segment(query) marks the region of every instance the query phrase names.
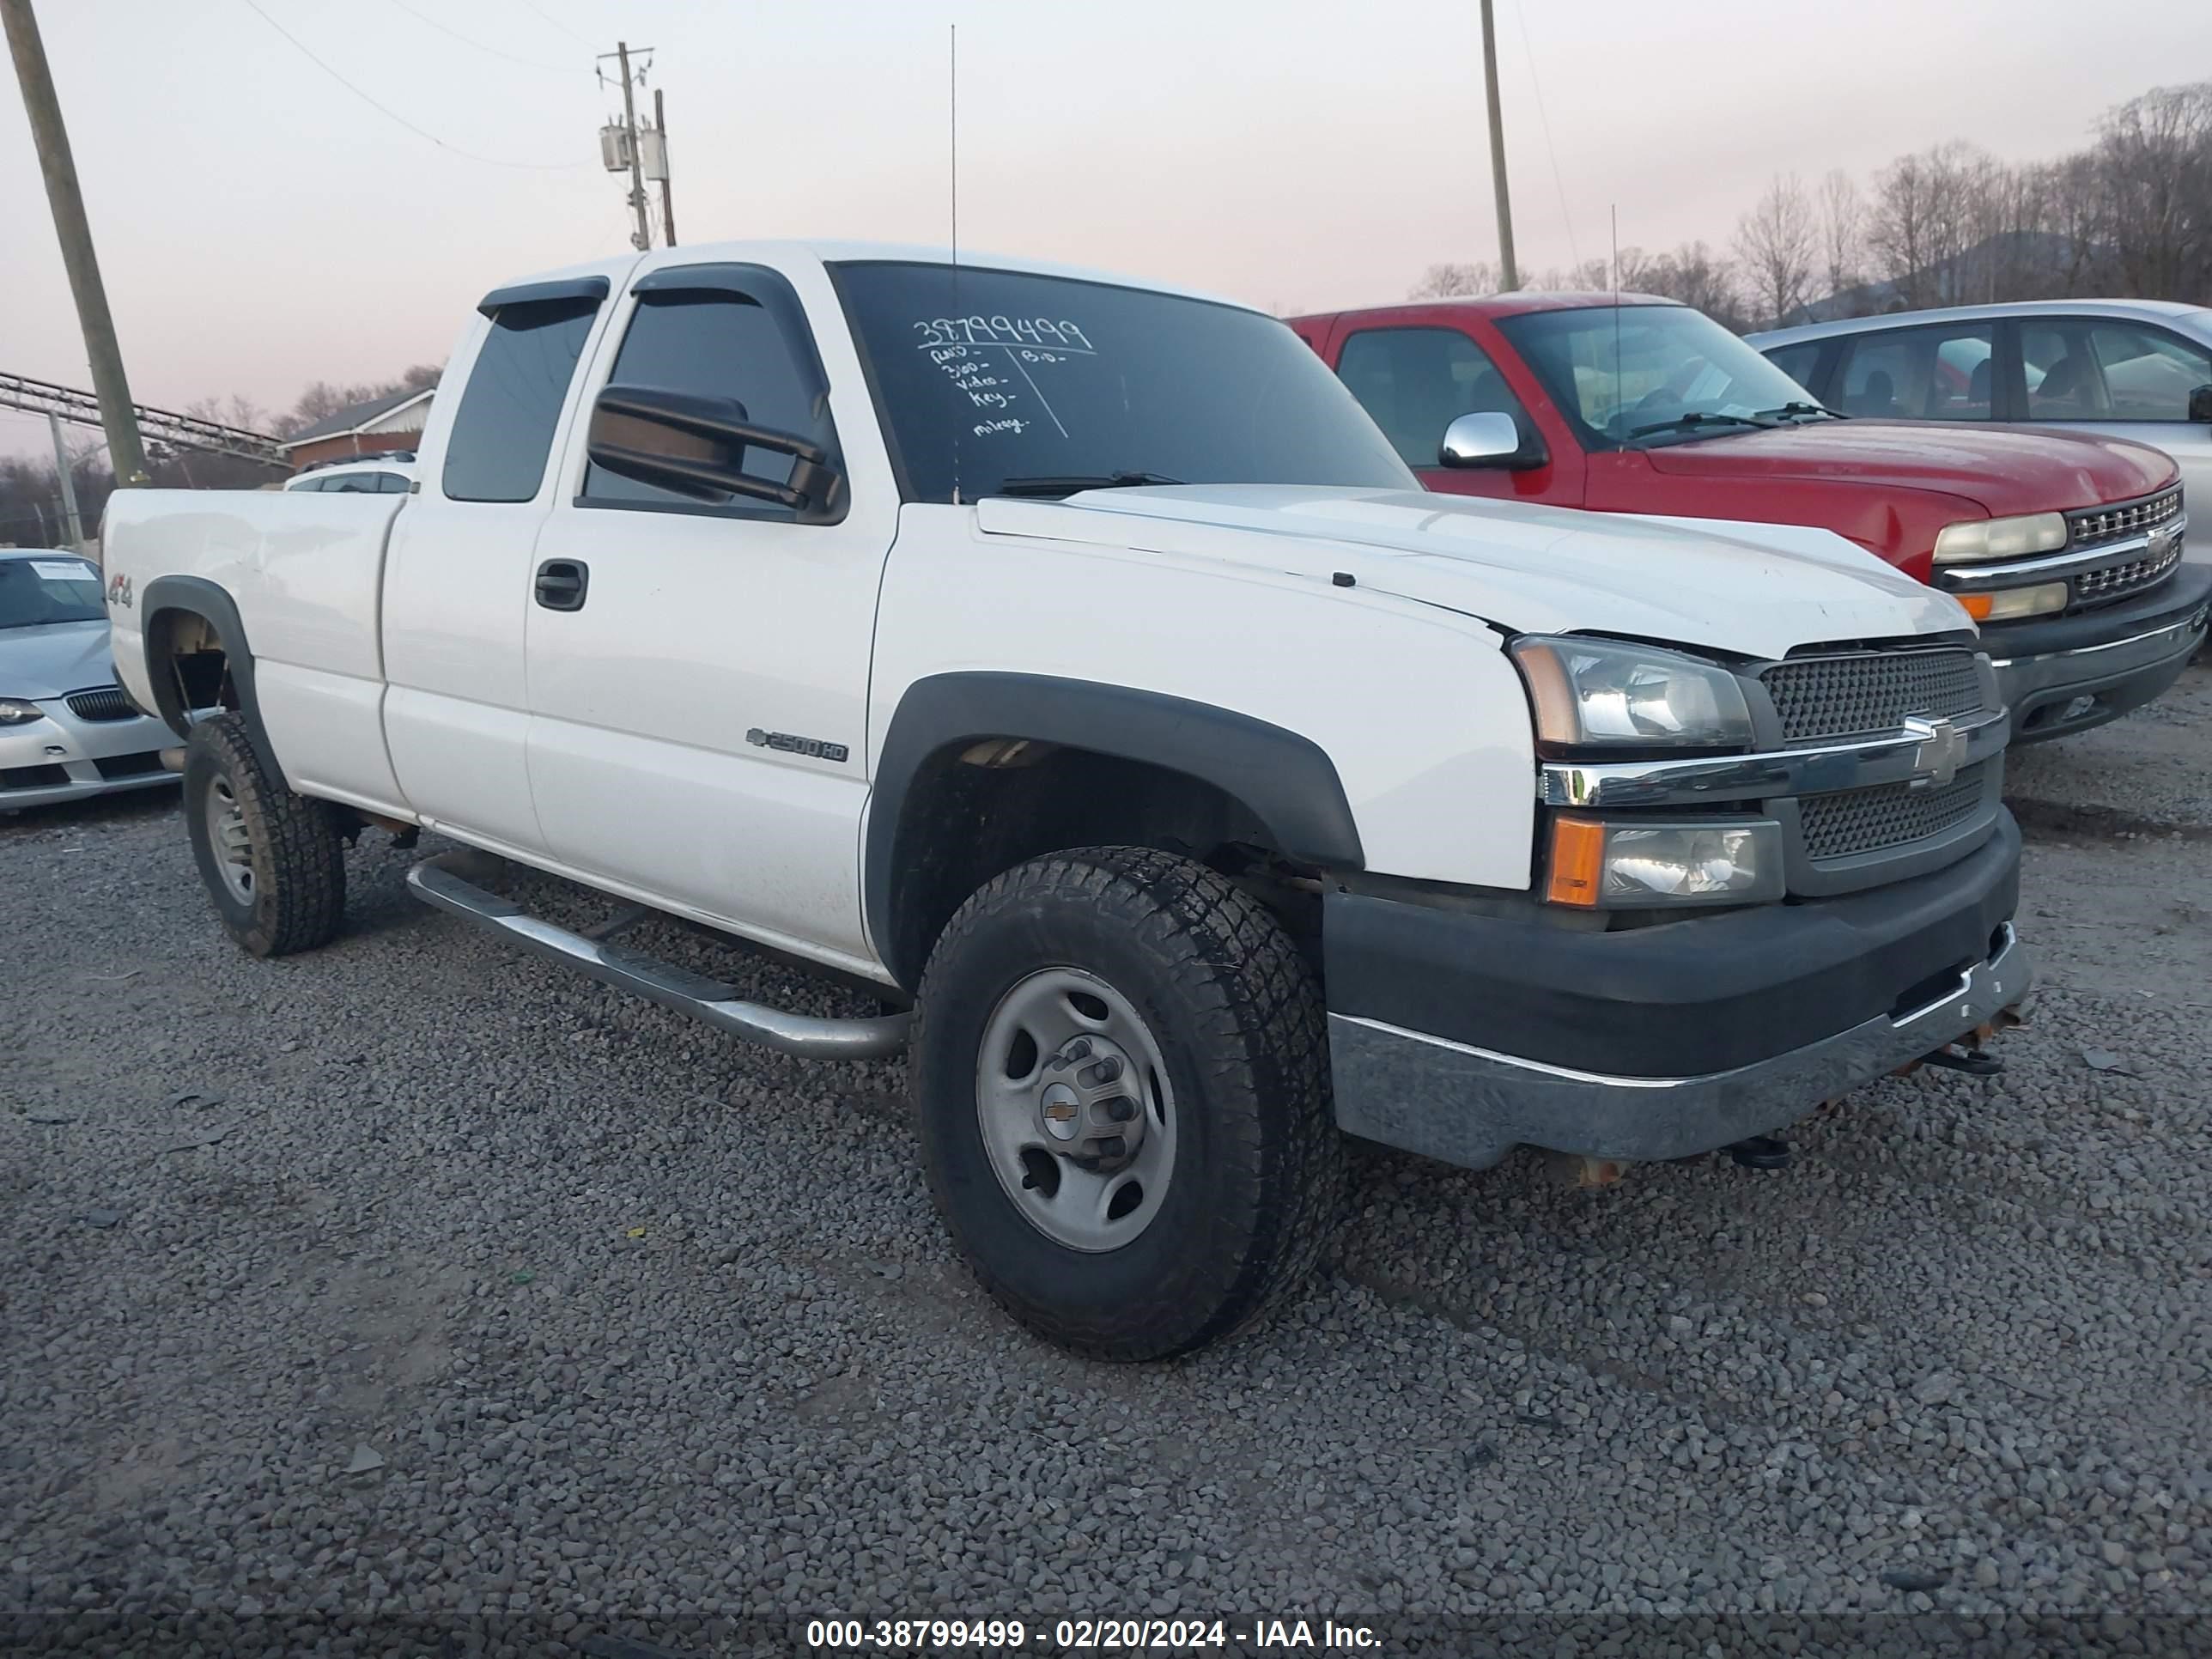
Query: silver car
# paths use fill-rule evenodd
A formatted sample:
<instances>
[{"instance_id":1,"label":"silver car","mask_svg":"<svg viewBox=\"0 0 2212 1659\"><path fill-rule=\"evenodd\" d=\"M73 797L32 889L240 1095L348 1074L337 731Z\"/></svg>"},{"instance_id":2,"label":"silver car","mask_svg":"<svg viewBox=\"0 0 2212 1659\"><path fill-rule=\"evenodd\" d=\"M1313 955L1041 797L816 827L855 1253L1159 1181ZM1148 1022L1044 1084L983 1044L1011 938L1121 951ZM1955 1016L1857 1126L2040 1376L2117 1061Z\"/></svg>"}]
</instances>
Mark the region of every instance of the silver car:
<instances>
[{"instance_id":1,"label":"silver car","mask_svg":"<svg viewBox=\"0 0 2212 1659\"><path fill-rule=\"evenodd\" d=\"M0 550L0 815L26 806L176 782L160 757L178 740L166 725L136 710L116 684L99 569L81 556L64 551Z\"/></svg>"},{"instance_id":2,"label":"silver car","mask_svg":"<svg viewBox=\"0 0 2212 1659\"><path fill-rule=\"evenodd\" d=\"M2154 301L2063 300L1913 312L1812 325L1747 336L1752 343L1825 404L1849 414L1953 422L1991 422L2069 428L2136 440L2166 452L2179 465L2187 500L2212 502L2212 307ZM2212 558L2212 543L2199 540L2190 550L2197 560Z\"/></svg>"}]
</instances>

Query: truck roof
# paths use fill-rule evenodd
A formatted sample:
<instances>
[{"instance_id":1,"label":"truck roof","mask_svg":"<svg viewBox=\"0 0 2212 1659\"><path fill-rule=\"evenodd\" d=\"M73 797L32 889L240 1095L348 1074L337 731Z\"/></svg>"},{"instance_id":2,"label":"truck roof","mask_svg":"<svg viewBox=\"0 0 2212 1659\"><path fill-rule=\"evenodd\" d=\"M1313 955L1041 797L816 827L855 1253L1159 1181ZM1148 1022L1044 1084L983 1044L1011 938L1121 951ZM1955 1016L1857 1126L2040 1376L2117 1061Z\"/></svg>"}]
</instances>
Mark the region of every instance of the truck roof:
<instances>
[{"instance_id":1,"label":"truck roof","mask_svg":"<svg viewBox=\"0 0 2212 1659\"><path fill-rule=\"evenodd\" d=\"M1348 315L1370 316L1392 313L1460 311L1492 317L1509 317L1538 312L1607 307L1615 305L1674 305L1680 302L1663 296L1633 292L1524 290L1486 295L1417 299L1382 306L1343 307L1334 311L1312 313L1290 320L1314 321Z\"/></svg>"},{"instance_id":2,"label":"truck roof","mask_svg":"<svg viewBox=\"0 0 2212 1659\"><path fill-rule=\"evenodd\" d=\"M629 252L515 277L516 284L603 275L617 286L631 276L664 267L709 263L757 263L780 266L796 261L834 264L872 261L931 264L1014 271L1162 292L1248 310L1260 308L1215 293L1139 276L980 250L961 249L957 260L951 250L941 246L829 240L775 239L691 244L641 253Z\"/></svg>"}]
</instances>

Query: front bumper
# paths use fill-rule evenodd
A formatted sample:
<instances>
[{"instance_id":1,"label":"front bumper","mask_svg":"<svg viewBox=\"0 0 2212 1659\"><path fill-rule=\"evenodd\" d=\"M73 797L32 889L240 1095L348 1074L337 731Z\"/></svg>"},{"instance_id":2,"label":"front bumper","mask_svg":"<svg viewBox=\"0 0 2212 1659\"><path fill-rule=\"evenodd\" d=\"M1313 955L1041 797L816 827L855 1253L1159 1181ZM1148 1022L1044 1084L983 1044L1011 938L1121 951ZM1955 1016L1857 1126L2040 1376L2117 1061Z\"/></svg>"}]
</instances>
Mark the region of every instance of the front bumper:
<instances>
[{"instance_id":1,"label":"front bumper","mask_svg":"<svg viewBox=\"0 0 2212 1659\"><path fill-rule=\"evenodd\" d=\"M44 719L0 728L0 812L134 789L174 784L178 777L160 766L159 753L176 744L176 735L161 720L136 714L119 720L85 720L74 714L62 699L38 700Z\"/></svg>"},{"instance_id":2,"label":"front bumper","mask_svg":"<svg viewBox=\"0 0 2212 1659\"><path fill-rule=\"evenodd\" d=\"M2173 683L2206 639L2208 607L2212 605L2212 567L2185 562L2160 586L2139 598L2077 616L1988 626L1982 630L1982 643L1992 658L2002 694L2013 715L2013 744L2039 741L2102 725L2157 697Z\"/></svg>"},{"instance_id":3,"label":"front bumper","mask_svg":"<svg viewBox=\"0 0 2212 1659\"><path fill-rule=\"evenodd\" d=\"M1595 1158L1654 1160L1706 1152L1786 1126L1817 1104L1944 1046L2024 999L2033 966L2012 932L2021 845L2008 814L1985 846L1941 872L1838 899L1768 906L1642 930L1596 934L1346 895L1331 895L1323 917L1336 1121L1345 1132L1471 1168L1489 1167L1521 1144Z\"/></svg>"}]
</instances>

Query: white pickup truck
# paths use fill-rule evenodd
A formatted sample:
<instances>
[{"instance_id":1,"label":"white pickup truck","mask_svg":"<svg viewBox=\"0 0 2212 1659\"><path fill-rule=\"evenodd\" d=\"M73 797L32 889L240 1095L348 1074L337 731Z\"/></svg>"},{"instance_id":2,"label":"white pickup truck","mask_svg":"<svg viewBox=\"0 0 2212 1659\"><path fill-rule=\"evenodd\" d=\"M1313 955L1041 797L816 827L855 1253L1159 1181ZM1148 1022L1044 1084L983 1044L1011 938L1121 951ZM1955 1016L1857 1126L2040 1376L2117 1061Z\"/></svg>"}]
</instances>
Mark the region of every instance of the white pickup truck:
<instances>
[{"instance_id":1,"label":"white pickup truck","mask_svg":"<svg viewBox=\"0 0 2212 1659\"><path fill-rule=\"evenodd\" d=\"M915 1146L944 1219L979 1278L1021 1320L1081 1352L1128 1359L1185 1352L1243 1325L1300 1279L1334 1217L1342 1132L1480 1169L1528 1144L1609 1177L1619 1164L1748 1146L1845 1089L1922 1060L1989 1067L1978 1036L2027 991L2031 968L2013 933L2020 841L1998 794L2008 715L1957 605L1820 531L1668 523L1425 494L1347 392L1280 322L1207 297L1026 263L864 246L749 244L625 255L488 295L454 351L409 495L118 491L105 522L106 594L122 683L183 738L185 820L214 907L241 946L272 957L325 942L342 924L345 843L365 826L452 838L409 878L422 898L731 1033L824 1059L910 1052ZM836 1021L741 1002L731 988L530 916L494 891L501 860L538 867L876 987L881 1016Z\"/></svg>"}]
</instances>

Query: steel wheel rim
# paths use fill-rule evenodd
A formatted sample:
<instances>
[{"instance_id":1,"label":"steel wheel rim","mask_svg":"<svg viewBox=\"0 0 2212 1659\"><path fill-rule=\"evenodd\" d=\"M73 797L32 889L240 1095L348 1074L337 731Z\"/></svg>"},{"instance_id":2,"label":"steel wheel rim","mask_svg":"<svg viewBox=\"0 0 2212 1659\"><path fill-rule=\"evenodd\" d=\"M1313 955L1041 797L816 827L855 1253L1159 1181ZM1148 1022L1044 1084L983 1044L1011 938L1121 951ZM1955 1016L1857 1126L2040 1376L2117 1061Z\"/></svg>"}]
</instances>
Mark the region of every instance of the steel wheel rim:
<instances>
[{"instance_id":1,"label":"steel wheel rim","mask_svg":"<svg viewBox=\"0 0 2212 1659\"><path fill-rule=\"evenodd\" d=\"M255 889L251 841L240 807L227 780L218 775L210 781L204 802L205 821L218 872L228 893L241 904L252 905Z\"/></svg>"},{"instance_id":2,"label":"steel wheel rim","mask_svg":"<svg viewBox=\"0 0 2212 1659\"><path fill-rule=\"evenodd\" d=\"M1103 981L1080 969L1057 966L1030 973L1004 994L986 1023L977 1060L977 1115L986 1157L1003 1191L1025 1219L1052 1242L1083 1253L1103 1253L1129 1245L1150 1226L1170 1188L1175 1169L1178 1115L1159 1042L1127 1000ZM1123 1164L1110 1158L1104 1168L1086 1167L1083 1154L1097 1141L1067 1139L1045 1112L1066 1109L1060 1097L1079 1092L1089 1101L1115 1090L1137 1109L1125 1125L1100 1124L1089 1103L1079 1127L1117 1127L1127 1139L1133 1127L1142 1132ZM1119 1079L1086 1087L1075 1081L1104 1058L1122 1061ZM1090 1054L1054 1071L1054 1065L1079 1039L1088 1039Z\"/></svg>"}]
</instances>

